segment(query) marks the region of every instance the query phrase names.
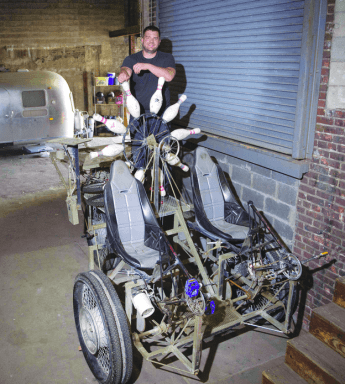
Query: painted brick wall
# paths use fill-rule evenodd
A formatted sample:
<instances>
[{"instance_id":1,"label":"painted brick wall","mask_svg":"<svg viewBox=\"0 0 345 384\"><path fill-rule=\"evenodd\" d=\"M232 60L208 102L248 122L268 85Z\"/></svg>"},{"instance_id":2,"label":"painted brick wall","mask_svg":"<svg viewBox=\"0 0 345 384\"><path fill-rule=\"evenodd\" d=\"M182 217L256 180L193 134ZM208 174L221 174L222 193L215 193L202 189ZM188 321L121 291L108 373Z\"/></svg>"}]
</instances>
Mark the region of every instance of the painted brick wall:
<instances>
[{"instance_id":1,"label":"painted brick wall","mask_svg":"<svg viewBox=\"0 0 345 384\"><path fill-rule=\"evenodd\" d=\"M332 41L332 35L334 27L334 12L335 0L329 0L322 67L322 75L319 95L316 130L313 156L308 173L304 175L299 187L297 203L297 213L295 242L293 251L301 260L306 259L324 251L328 251L329 255L326 260L322 259L308 264L309 282L306 286L308 290L302 306L304 310L303 327L308 330L310 317L313 308L329 303L332 299L335 280L338 276L345 276L345 238L344 234L345 226L344 222L345 196L345 110L330 110L326 108L326 99L328 88ZM326 268L321 267L326 263Z\"/></svg>"}]
</instances>

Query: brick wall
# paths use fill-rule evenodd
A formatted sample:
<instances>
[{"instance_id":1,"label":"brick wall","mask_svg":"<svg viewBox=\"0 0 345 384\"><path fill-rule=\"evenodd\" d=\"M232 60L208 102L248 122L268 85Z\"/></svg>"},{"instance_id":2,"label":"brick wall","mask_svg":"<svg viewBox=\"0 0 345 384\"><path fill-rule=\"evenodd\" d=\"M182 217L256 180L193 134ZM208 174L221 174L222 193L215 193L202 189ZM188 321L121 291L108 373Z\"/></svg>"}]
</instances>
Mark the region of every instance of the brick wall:
<instances>
[{"instance_id":1,"label":"brick wall","mask_svg":"<svg viewBox=\"0 0 345 384\"><path fill-rule=\"evenodd\" d=\"M302 259L306 259L324 251L328 251L329 255L326 260L312 262L308 264L309 283L305 286L308 290L302 304L305 310L303 321L303 328L308 328L312 309L321 305L329 303L332 299L335 280L338 276L345 276L345 239L344 235L345 225L345 137L344 133L345 121L345 110L330 110L326 108L326 101L329 79L329 71L331 59L332 36L334 25L334 12L335 0L328 0L328 8L322 66L322 75L319 95L316 130L313 156L308 173L304 175L299 187L297 203L297 213L295 243L292 251ZM326 268L320 267L326 263Z\"/></svg>"},{"instance_id":2,"label":"brick wall","mask_svg":"<svg viewBox=\"0 0 345 384\"><path fill-rule=\"evenodd\" d=\"M73 93L76 107L81 110L86 110L83 81L84 73L99 75L106 75L110 71L118 73L123 60L128 53L128 40L122 37L114 38L109 38L109 31L124 28L124 4L122 0L82 0L77 2L70 0L54 0L48 1L38 0L34 2L14 1L0 1L0 65L11 71L15 71L21 68L32 70L49 70L59 73L66 79Z\"/></svg>"}]
</instances>

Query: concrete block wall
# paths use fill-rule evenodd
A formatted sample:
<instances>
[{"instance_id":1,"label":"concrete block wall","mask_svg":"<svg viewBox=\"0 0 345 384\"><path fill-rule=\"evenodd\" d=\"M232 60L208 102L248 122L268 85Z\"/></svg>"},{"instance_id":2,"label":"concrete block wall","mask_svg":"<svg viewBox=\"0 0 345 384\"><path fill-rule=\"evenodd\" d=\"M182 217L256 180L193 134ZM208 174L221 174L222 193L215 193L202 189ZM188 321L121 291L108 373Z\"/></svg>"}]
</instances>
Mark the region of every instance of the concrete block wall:
<instances>
[{"instance_id":1,"label":"concrete block wall","mask_svg":"<svg viewBox=\"0 0 345 384\"><path fill-rule=\"evenodd\" d=\"M0 2L0 65L13 72L23 68L31 70L50 70L61 74L67 81L73 93L76 107L81 110L86 110L84 82L84 74L105 75L109 71L118 73L123 60L128 53L128 39L123 37L109 38L109 31L124 28L124 2L120 0L82 0L77 2L70 0L57 0L28 2L4 0Z\"/></svg>"},{"instance_id":2,"label":"concrete block wall","mask_svg":"<svg viewBox=\"0 0 345 384\"><path fill-rule=\"evenodd\" d=\"M230 177L231 184L234 187L235 193L242 203L243 207L247 210L247 202L251 200L260 212L262 212L278 236L283 240L287 247L291 250L293 245L296 214L296 202L300 180L242 160L215 151L209 150L210 155L216 158L226 175Z\"/></svg>"},{"instance_id":3,"label":"concrete block wall","mask_svg":"<svg viewBox=\"0 0 345 384\"><path fill-rule=\"evenodd\" d=\"M297 203L297 216L293 252L303 260L325 251L329 252L328 258L308 263L309 281L307 288L307 293L303 303L304 310L303 327L308 330L311 313L313 309L321 305L331 302L335 284L335 279L340 276L345 276L345 167L345 110L340 97L333 98L334 86L329 84L330 68L335 56L337 64L345 64L345 56L339 61L339 40L335 46L333 44L334 32L340 25L335 26L334 12L336 8L344 9L344 3L340 0L328 0L328 8L322 66L322 73L318 103L317 120L313 154L309 172L304 175L299 187ZM326 103L329 97L332 92L332 104ZM344 77L344 70L337 75ZM338 108L328 108L335 104Z\"/></svg>"},{"instance_id":4,"label":"concrete block wall","mask_svg":"<svg viewBox=\"0 0 345 384\"><path fill-rule=\"evenodd\" d=\"M334 12L334 23L332 23L332 50L331 55L329 79L326 104L327 104L327 109L345 108L345 2L340 0L336 2Z\"/></svg>"}]
</instances>

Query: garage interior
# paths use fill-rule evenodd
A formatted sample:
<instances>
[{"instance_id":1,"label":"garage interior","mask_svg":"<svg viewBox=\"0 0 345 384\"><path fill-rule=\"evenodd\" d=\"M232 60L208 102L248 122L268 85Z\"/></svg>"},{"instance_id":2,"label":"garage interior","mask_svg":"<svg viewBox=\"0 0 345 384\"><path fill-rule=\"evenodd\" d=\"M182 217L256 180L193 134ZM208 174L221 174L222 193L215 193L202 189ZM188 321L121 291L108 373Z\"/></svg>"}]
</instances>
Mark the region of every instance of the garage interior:
<instances>
[{"instance_id":1,"label":"garage interior","mask_svg":"<svg viewBox=\"0 0 345 384\"><path fill-rule=\"evenodd\" d=\"M3 249L1 253L1 342L0 357L1 383L69 383L96 382L80 351L73 317L72 298L74 280L77 274L88 269L87 243L83 237L83 217L81 211L78 225L69 224L66 206L66 191L50 159L44 154L25 155L20 146L0 149L0 227L4 236ZM253 155L247 159L240 144L234 157L218 149L213 135L206 146L231 178L241 200L262 198L260 209L266 209L270 195L274 193L276 204L268 217L291 250L304 260L322 251L329 251L326 261L314 261L305 272L308 278L303 283L304 293L300 294L300 305L294 316L297 327L296 335L308 336L312 319L317 318L317 308L332 305L337 279L340 296L345 273L345 243L343 239L345 195L344 174L345 167L344 148L345 105L337 103L345 83L343 77L345 58L339 52L340 42L344 37L343 29L345 9L341 1L328 0L322 60L312 156L292 163L302 163L303 175L291 175L268 167L267 163L256 164ZM24 69L32 71L47 70L59 73L66 79L73 94L76 110L89 112L90 117L94 112L92 83L95 76L105 76L109 70L118 74L124 58L129 54L141 50L140 34L144 24L159 24L159 4L154 1L107 0L101 1L38 1L28 3L4 1L0 4L0 69L13 72ZM273 382L276 367L282 367L287 360L288 337L269 330L261 330L243 326L223 336L204 342L201 366L198 378L154 365L143 360L139 353L134 352L134 368L130 383L187 382L250 384ZM345 381L344 363L337 369L329 368L330 376L320 374L319 382L329 383L330 377L340 383ZM343 338L335 358L330 350L328 358L337 361L339 353L344 359L344 343ZM276 213L287 208L289 220L281 221ZM275 158L280 165L286 159L279 155ZM344 328L337 324L338 330L344 336ZM334 29L335 17L341 28ZM177 368L179 363L172 359L171 364ZM272 191L264 188L263 184L272 186ZM263 372L274 372L269 376L263 377ZM104 107L100 114L109 114ZM281 202L288 195L291 201ZM345 320L342 311L338 319ZM256 158L262 159L259 150ZM345 306L340 298L337 303ZM317 348L317 341L310 348ZM332 79L330 68L334 70Z\"/></svg>"}]
</instances>

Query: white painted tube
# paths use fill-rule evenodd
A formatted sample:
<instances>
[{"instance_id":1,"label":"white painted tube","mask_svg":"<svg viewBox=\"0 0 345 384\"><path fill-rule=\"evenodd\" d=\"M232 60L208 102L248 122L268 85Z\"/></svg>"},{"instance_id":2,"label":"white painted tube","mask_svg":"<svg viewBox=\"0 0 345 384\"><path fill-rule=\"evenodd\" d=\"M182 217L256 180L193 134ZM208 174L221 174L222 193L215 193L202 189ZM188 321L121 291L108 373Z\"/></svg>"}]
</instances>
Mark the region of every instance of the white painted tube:
<instances>
[{"instance_id":1,"label":"white painted tube","mask_svg":"<svg viewBox=\"0 0 345 384\"><path fill-rule=\"evenodd\" d=\"M134 296L134 298L132 295L132 301L135 308L137 310L141 317L146 318L150 316L154 313L154 308L149 298L145 292L140 292L140 293Z\"/></svg>"}]
</instances>

